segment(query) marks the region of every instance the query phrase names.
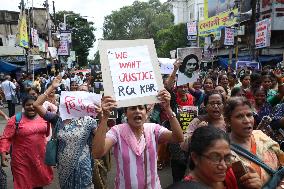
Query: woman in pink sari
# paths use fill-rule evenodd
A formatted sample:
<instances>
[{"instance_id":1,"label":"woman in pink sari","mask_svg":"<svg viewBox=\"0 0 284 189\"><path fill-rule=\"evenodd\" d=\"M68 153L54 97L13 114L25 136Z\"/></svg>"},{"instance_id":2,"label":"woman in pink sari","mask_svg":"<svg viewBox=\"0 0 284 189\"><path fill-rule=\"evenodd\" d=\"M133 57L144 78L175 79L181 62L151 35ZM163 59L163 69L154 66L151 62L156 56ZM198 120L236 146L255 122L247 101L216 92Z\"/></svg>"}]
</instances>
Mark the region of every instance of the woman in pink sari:
<instances>
[{"instance_id":1,"label":"woman in pink sari","mask_svg":"<svg viewBox=\"0 0 284 189\"><path fill-rule=\"evenodd\" d=\"M147 111L145 105L132 106L125 108L125 112L127 119L127 123L113 126L107 133L107 121L110 114L110 110L116 106L116 101L108 96L103 97L101 106L103 111L98 128L94 137L92 150L95 158L100 158L110 150L113 145L114 149L114 154L116 161L117 167L115 183L115 189L136 189L140 188L155 189L160 189L161 187L157 171L157 147L158 143L170 142L175 143L183 142L183 133L178 121L170 106L170 94L165 89L160 91L158 97L164 107L165 112L168 116L171 127L171 131L157 124L151 123L145 123L147 118Z\"/></svg>"}]
</instances>

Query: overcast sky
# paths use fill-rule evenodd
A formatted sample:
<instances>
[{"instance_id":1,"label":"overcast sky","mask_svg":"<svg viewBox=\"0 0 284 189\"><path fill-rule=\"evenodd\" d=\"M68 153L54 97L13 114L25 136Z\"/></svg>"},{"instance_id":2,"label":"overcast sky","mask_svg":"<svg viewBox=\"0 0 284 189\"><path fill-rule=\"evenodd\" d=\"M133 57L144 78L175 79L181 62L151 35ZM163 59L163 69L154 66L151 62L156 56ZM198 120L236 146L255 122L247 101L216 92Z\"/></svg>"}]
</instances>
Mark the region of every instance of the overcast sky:
<instances>
[{"instance_id":1,"label":"overcast sky","mask_svg":"<svg viewBox=\"0 0 284 189\"><path fill-rule=\"evenodd\" d=\"M63 11L61 10L72 11L78 13L83 16L88 16L87 19L95 23L96 32L95 33L96 39L102 38L102 29L103 25L104 17L108 15L113 11L118 9L124 6L131 5L135 0L54 0L55 6L56 11ZM18 6L21 0L1 0L1 4L0 9L2 10L19 11ZM34 7L43 7L44 0L33 0ZM97 49L97 43L95 43L94 46L90 51L89 59L93 59L93 56ZM32 0L24 0L26 6L31 7L32 5ZM52 8L52 4L52 0L47 0L51 6L49 7ZM165 2L167 0L160 0L161 2ZM147 0L141 0L144 1L149 1ZM50 10L52 14L52 9Z\"/></svg>"}]
</instances>

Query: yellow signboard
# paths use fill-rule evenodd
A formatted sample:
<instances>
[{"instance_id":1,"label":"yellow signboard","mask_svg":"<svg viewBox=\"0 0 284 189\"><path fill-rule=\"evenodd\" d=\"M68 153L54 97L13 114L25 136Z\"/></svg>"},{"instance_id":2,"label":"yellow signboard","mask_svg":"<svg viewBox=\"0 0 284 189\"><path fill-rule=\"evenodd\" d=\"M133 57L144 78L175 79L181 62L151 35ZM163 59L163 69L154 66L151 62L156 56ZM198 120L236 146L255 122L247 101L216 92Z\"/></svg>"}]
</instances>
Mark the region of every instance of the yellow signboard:
<instances>
[{"instance_id":1,"label":"yellow signboard","mask_svg":"<svg viewBox=\"0 0 284 189\"><path fill-rule=\"evenodd\" d=\"M237 21L238 9L234 9L234 10L229 11L221 13L221 14L211 17L199 22L198 26L198 30L199 36L207 36L210 34L215 34L223 27L227 26L231 26L237 24Z\"/></svg>"}]
</instances>

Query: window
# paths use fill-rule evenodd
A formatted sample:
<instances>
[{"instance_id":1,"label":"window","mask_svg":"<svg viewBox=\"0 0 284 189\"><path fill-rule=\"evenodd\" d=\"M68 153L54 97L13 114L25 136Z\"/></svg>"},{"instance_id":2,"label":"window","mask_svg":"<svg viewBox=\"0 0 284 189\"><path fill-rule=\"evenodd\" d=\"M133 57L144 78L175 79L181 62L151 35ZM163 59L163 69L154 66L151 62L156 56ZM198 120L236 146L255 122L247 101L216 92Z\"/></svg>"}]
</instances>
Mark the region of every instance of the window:
<instances>
[{"instance_id":1,"label":"window","mask_svg":"<svg viewBox=\"0 0 284 189\"><path fill-rule=\"evenodd\" d=\"M1 37L0 40L0 46L3 46L3 42Z\"/></svg>"}]
</instances>

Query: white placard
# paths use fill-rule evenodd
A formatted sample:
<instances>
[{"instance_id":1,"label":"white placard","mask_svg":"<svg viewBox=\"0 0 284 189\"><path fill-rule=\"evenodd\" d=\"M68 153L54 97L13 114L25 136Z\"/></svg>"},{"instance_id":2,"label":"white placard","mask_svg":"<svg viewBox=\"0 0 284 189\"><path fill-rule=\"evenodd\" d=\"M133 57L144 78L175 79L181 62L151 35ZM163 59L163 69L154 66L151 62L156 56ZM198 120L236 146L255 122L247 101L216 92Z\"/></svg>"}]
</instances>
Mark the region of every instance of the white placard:
<instances>
[{"instance_id":1,"label":"white placard","mask_svg":"<svg viewBox=\"0 0 284 189\"><path fill-rule=\"evenodd\" d=\"M62 56L66 55L65 56L69 55L68 41L60 41L60 44L58 50L58 55L64 55Z\"/></svg>"},{"instance_id":2,"label":"white placard","mask_svg":"<svg viewBox=\"0 0 284 189\"><path fill-rule=\"evenodd\" d=\"M102 68L103 85L108 87L104 87L105 95L109 95L114 97L118 103L118 107L123 107L155 103L159 102L157 98L158 91L163 88L162 80L155 48L154 43L152 39L142 39L140 40L105 41L101 41L99 45Z\"/></svg>"},{"instance_id":3,"label":"white placard","mask_svg":"<svg viewBox=\"0 0 284 189\"><path fill-rule=\"evenodd\" d=\"M187 23L187 27L188 35L197 35L197 22L196 21L192 21Z\"/></svg>"},{"instance_id":4,"label":"white placard","mask_svg":"<svg viewBox=\"0 0 284 189\"><path fill-rule=\"evenodd\" d=\"M137 46L135 47L108 49L108 58L110 66L110 71L111 71L114 90L115 96L118 101L136 97L142 97L146 96L157 95L157 84L156 84L154 72L149 53L147 46Z\"/></svg>"},{"instance_id":5,"label":"white placard","mask_svg":"<svg viewBox=\"0 0 284 189\"><path fill-rule=\"evenodd\" d=\"M87 116L91 116L95 117L97 115L95 111L95 105L100 105L101 99L101 95L99 94L91 93L83 91L62 91L61 93L60 100L60 104L59 108L60 116L63 120L82 117Z\"/></svg>"},{"instance_id":6,"label":"white placard","mask_svg":"<svg viewBox=\"0 0 284 189\"><path fill-rule=\"evenodd\" d=\"M262 48L270 46L271 26L271 21L268 17L268 19L265 19L256 23L255 43L256 48Z\"/></svg>"},{"instance_id":7,"label":"white placard","mask_svg":"<svg viewBox=\"0 0 284 189\"><path fill-rule=\"evenodd\" d=\"M226 45L230 46L234 45L234 29L230 28L225 28L225 32L224 45Z\"/></svg>"},{"instance_id":8,"label":"white placard","mask_svg":"<svg viewBox=\"0 0 284 189\"><path fill-rule=\"evenodd\" d=\"M175 59L163 58L158 58L159 64L160 64L161 74L171 74L173 72Z\"/></svg>"}]
</instances>

